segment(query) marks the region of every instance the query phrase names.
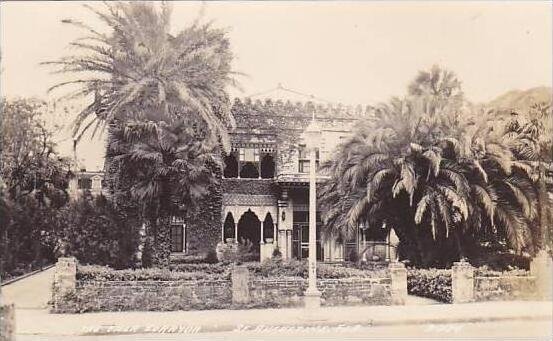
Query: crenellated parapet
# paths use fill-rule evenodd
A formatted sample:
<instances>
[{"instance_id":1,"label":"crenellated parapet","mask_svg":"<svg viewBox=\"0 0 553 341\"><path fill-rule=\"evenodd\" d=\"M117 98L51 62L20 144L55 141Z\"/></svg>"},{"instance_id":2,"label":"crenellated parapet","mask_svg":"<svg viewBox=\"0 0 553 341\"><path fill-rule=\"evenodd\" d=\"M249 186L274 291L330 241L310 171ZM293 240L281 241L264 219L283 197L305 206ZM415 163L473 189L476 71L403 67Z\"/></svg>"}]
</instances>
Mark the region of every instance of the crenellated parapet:
<instances>
[{"instance_id":1,"label":"crenellated parapet","mask_svg":"<svg viewBox=\"0 0 553 341\"><path fill-rule=\"evenodd\" d=\"M238 128L260 129L269 129L273 127L283 129L304 129L307 125L313 116L326 126L331 125L333 121L338 125L348 121L354 121L371 116L374 112L374 108L370 106L347 106L340 104L318 104L311 102L297 102L293 103L289 101L275 100L267 99L263 101L259 100L253 101L249 98L242 99L236 98L231 109L233 115L236 121Z\"/></svg>"}]
</instances>

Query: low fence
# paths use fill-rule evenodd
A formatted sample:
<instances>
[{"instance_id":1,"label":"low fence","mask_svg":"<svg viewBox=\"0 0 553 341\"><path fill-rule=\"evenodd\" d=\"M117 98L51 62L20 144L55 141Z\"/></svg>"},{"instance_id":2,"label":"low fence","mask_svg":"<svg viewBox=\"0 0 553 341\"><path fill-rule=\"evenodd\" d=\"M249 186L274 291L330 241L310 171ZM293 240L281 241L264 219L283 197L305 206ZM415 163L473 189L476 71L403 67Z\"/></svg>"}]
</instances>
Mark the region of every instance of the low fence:
<instances>
[{"instance_id":1,"label":"low fence","mask_svg":"<svg viewBox=\"0 0 553 341\"><path fill-rule=\"evenodd\" d=\"M245 265L234 267L230 279L212 280L166 280L162 281L144 280L127 281L111 280L77 280L77 261L73 258L59 258L54 278L52 303L54 312L122 311L131 310L188 310L211 309L229 309L263 307L281 307L302 306L304 302L304 294L307 287L307 280L300 277L271 277L265 278L252 276ZM407 294L407 279L406 270L403 264L391 263L385 278L326 278L317 280L317 285L321 293L321 305L404 304Z\"/></svg>"},{"instance_id":2,"label":"low fence","mask_svg":"<svg viewBox=\"0 0 553 341\"><path fill-rule=\"evenodd\" d=\"M502 300L519 300L534 299L538 298L536 288L536 279L532 276L495 276L491 277L485 276L474 276L474 300L477 301Z\"/></svg>"},{"instance_id":3,"label":"low fence","mask_svg":"<svg viewBox=\"0 0 553 341\"><path fill-rule=\"evenodd\" d=\"M321 305L325 306L344 305L388 305L392 304L391 291L391 278L344 278L342 279L318 279L317 286L321 294ZM304 306L304 293L308 286L306 278L290 278L264 279L256 279L249 281L250 301L254 305L266 303L270 306L281 307Z\"/></svg>"},{"instance_id":4,"label":"low fence","mask_svg":"<svg viewBox=\"0 0 553 341\"><path fill-rule=\"evenodd\" d=\"M494 272L475 268L465 261L456 262L451 269L409 269L409 292L416 295L429 297L448 303L461 303L478 301L501 300L551 300L553 287L553 269L551 257L542 253L532 260L529 272L520 271Z\"/></svg>"}]
</instances>

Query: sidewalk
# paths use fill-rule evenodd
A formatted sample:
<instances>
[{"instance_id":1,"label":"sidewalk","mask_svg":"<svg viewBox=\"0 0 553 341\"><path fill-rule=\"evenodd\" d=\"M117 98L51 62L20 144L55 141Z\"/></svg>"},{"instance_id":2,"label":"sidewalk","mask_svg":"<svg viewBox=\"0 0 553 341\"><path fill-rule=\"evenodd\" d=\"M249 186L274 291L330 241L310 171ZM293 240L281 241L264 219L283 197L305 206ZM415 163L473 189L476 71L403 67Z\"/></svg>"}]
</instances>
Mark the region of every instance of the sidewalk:
<instances>
[{"instance_id":1,"label":"sidewalk","mask_svg":"<svg viewBox=\"0 0 553 341\"><path fill-rule=\"evenodd\" d=\"M240 329L251 330L257 327L330 326L352 325L369 326L404 325L430 323L479 322L527 320L553 321L553 302L513 301L511 302L486 302L482 303L388 306L324 307L313 313L301 308L286 309L228 310L158 312L123 312L72 314L50 314L43 310L18 309L16 313L17 335L87 335L172 332L220 332Z\"/></svg>"}]
</instances>

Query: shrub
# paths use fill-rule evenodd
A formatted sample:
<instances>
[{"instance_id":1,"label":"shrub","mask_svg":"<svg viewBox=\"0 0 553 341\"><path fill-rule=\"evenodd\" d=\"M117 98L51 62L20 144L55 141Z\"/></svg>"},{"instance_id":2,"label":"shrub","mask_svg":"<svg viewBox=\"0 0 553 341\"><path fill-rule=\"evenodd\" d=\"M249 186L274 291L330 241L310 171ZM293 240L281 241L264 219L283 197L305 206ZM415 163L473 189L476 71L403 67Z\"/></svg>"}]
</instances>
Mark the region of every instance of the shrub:
<instances>
[{"instance_id":1,"label":"shrub","mask_svg":"<svg viewBox=\"0 0 553 341\"><path fill-rule=\"evenodd\" d=\"M132 267L136 261L135 257L138 246L138 230L132 225L132 220L128 220L111 205L104 196L95 198L85 197L69 204L60 210L58 217L58 236L60 253L64 256L74 256L83 264L109 265L115 268L125 268Z\"/></svg>"},{"instance_id":2,"label":"shrub","mask_svg":"<svg viewBox=\"0 0 553 341\"><path fill-rule=\"evenodd\" d=\"M407 274L407 280L408 292L413 295L425 297L448 303L452 303L452 278L450 270L442 269L408 269Z\"/></svg>"},{"instance_id":3,"label":"shrub","mask_svg":"<svg viewBox=\"0 0 553 341\"><path fill-rule=\"evenodd\" d=\"M206 256L202 255L172 255L171 258L171 264L194 264L205 263L206 261Z\"/></svg>"},{"instance_id":4,"label":"shrub","mask_svg":"<svg viewBox=\"0 0 553 341\"><path fill-rule=\"evenodd\" d=\"M115 270L107 266L79 266L77 273L77 280L100 281L164 281L187 280L215 280L228 279L230 275L229 268L215 268L210 271L205 270L210 266L204 267L190 268L189 271L176 270L172 270L164 268L149 268L137 269ZM186 265L190 266L191 264Z\"/></svg>"},{"instance_id":5,"label":"shrub","mask_svg":"<svg viewBox=\"0 0 553 341\"><path fill-rule=\"evenodd\" d=\"M210 249L205 257L205 261L206 263L213 264L218 262L218 259L216 251L212 249Z\"/></svg>"},{"instance_id":6,"label":"shrub","mask_svg":"<svg viewBox=\"0 0 553 341\"><path fill-rule=\"evenodd\" d=\"M487 266L482 266L480 267L475 269L475 276L484 277L489 277L512 276L529 276L530 274L528 270L516 268L517 267L510 267L505 271L498 271L492 270Z\"/></svg>"},{"instance_id":7,"label":"shrub","mask_svg":"<svg viewBox=\"0 0 553 341\"><path fill-rule=\"evenodd\" d=\"M253 245L251 241L242 239L238 242L233 242L225 243L221 242L217 244L216 250L216 254L219 261L228 262L244 262L255 261L259 259L259 255L254 250Z\"/></svg>"},{"instance_id":8,"label":"shrub","mask_svg":"<svg viewBox=\"0 0 553 341\"><path fill-rule=\"evenodd\" d=\"M273 258L282 258L282 254L279 247L278 246L274 248L272 255Z\"/></svg>"},{"instance_id":9,"label":"shrub","mask_svg":"<svg viewBox=\"0 0 553 341\"><path fill-rule=\"evenodd\" d=\"M280 258L270 258L261 263L251 263L246 265L254 276L263 277L297 277L308 278L308 267L307 262L296 260L283 260ZM375 278L383 278L388 276L387 269L385 268L380 269L364 270L336 265L319 263L317 266L317 278L345 278L352 277Z\"/></svg>"}]
</instances>

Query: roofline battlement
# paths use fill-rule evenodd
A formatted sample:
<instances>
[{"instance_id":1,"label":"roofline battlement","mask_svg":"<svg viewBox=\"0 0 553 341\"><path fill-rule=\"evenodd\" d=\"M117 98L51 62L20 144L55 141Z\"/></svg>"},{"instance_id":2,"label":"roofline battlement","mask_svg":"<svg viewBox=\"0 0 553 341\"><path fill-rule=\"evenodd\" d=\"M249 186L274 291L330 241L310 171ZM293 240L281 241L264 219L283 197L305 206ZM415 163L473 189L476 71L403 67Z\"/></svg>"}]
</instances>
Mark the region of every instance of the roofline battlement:
<instances>
[{"instance_id":1,"label":"roofline battlement","mask_svg":"<svg viewBox=\"0 0 553 341\"><path fill-rule=\"evenodd\" d=\"M257 99L253 100L249 97L241 98L235 98L231 109L233 113L242 112L255 115L264 115L271 114L271 116L296 117L302 117L311 118L315 113L315 118L326 119L341 119L354 120L364 118L374 114L375 108L368 105L364 107L360 105L355 106L331 103L325 104L315 103L312 101L307 101L303 102L299 101L295 102L279 100L275 100L268 98L263 100Z\"/></svg>"}]
</instances>

